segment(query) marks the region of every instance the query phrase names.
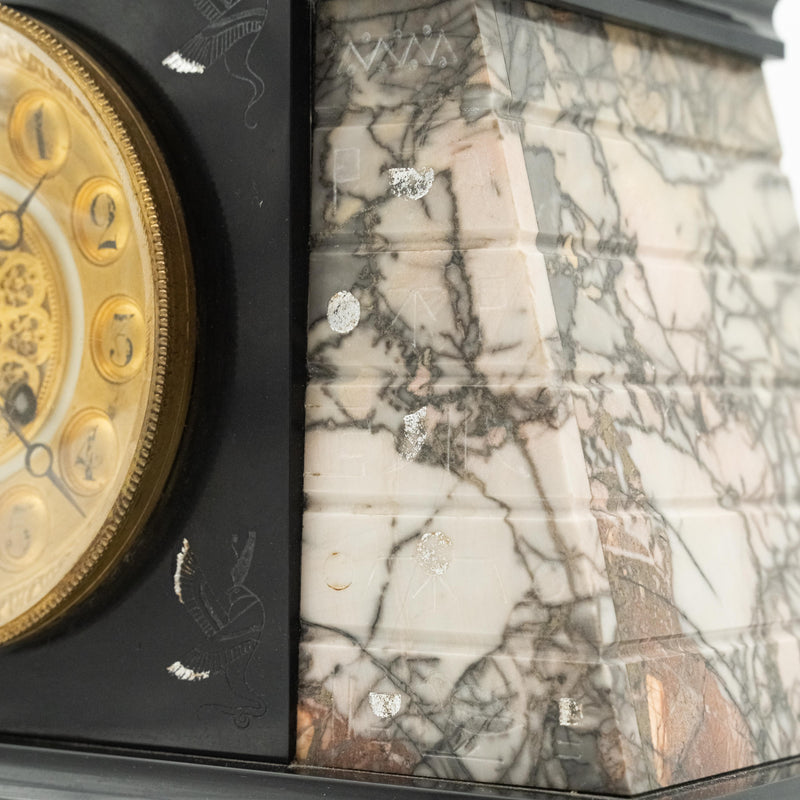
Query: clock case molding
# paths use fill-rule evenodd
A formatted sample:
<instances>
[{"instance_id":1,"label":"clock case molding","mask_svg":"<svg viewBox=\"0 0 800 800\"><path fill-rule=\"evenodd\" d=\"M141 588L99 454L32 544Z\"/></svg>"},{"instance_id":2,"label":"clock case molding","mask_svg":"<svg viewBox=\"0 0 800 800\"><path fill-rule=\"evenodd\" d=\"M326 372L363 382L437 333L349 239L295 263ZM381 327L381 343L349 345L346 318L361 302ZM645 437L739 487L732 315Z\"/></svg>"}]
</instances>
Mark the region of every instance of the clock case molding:
<instances>
[{"instance_id":1,"label":"clock case molding","mask_svg":"<svg viewBox=\"0 0 800 800\"><path fill-rule=\"evenodd\" d=\"M702 43L724 48L752 58L783 57L784 47L773 26L772 19L778 0L566 0L562 2L547 2L548 5L562 7L661 33L689 38Z\"/></svg>"},{"instance_id":2,"label":"clock case molding","mask_svg":"<svg viewBox=\"0 0 800 800\"><path fill-rule=\"evenodd\" d=\"M307 249L310 11L303 1L270 0L268 30L253 53L253 68L266 76L266 93L245 123L248 92L219 65L197 80L165 71L161 59L199 26L191 0L140 0L135 4L89 0L28 0L13 6L62 30L120 77L161 143L185 205L196 268L200 335L194 395L184 443L165 496L144 532L142 548L96 601L49 634L0 654L0 798L32 791L41 797L58 797L67 784L89 786L109 797L148 796L207 794L242 797L245 784L263 797L435 798L443 789L456 795L539 799L541 792L454 784L388 786L354 781L354 775L292 772L300 534ZM180 685L164 669L197 634L192 621L176 601L171 589L175 558L185 537L205 566L229 562L231 535L258 534L251 575L267 610L265 638L256 666L266 690L269 713L238 729L227 717L209 718L193 685ZM686 0L580 0L551 4L727 48L757 59L783 54L771 22L775 0ZM723 797L750 800L798 796L800 783L796 761L657 795L688 800ZM157 681L142 677L160 670Z\"/></svg>"}]
</instances>

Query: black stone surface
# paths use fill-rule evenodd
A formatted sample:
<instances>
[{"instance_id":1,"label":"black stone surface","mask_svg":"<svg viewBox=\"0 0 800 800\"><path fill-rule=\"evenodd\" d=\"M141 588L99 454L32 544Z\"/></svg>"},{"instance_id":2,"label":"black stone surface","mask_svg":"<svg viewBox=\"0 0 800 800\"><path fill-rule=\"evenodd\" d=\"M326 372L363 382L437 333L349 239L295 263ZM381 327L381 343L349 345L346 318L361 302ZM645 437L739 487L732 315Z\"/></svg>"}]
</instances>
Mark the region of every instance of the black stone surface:
<instances>
[{"instance_id":1,"label":"black stone surface","mask_svg":"<svg viewBox=\"0 0 800 800\"><path fill-rule=\"evenodd\" d=\"M130 747L221 754L287 761L292 753L302 441L302 401L307 257L308 145L307 15L303 4L272 0L262 32L199 75L181 75L162 66L162 60L207 24L191 0L137 0L133 3L84 0L32 0L15 6L65 32L107 67L139 106L163 150L183 201L192 244L198 297L199 341L194 396L179 458L157 512L148 523L136 552L88 606L36 640L0 650L0 733L7 738L43 737L56 741L120 744ZM218 599L231 587L234 554L255 531L254 559L245 583L266 610L262 635L244 677L255 692L250 698L234 694L242 676L231 674L194 682L176 680L166 669L203 641L203 634L172 591L176 556L186 538ZM230 73L241 72L248 45L250 67L264 82L263 96L247 110L254 88Z\"/></svg>"}]
</instances>

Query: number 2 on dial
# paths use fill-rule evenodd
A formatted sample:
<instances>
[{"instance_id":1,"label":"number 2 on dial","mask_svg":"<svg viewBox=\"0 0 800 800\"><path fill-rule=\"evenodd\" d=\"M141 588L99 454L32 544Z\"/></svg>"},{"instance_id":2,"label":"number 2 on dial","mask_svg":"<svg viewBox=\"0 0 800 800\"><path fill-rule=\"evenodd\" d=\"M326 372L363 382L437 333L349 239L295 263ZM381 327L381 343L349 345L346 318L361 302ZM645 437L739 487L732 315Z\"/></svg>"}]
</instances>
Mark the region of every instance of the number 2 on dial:
<instances>
[{"instance_id":1,"label":"number 2 on dial","mask_svg":"<svg viewBox=\"0 0 800 800\"><path fill-rule=\"evenodd\" d=\"M123 251L130 232L130 222L127 216L126 206L121 189L116 183L106 178L99 177L91 179L82 185L77 194L73 206L73 224L76 240L82 252L90 261L101 266L109 264L116 260Z\"/></svg>"}]
</instances>

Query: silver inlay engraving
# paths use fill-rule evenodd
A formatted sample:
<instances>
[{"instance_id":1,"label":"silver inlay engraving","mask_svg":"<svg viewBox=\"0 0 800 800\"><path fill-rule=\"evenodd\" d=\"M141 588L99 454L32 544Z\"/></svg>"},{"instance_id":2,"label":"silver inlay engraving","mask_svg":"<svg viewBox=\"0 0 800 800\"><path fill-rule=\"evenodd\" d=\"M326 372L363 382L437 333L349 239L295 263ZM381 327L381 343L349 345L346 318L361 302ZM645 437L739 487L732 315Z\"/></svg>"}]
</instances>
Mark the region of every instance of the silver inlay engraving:
<instances>
[{"instance_id":1,"label":"silver inlay engraving","mask_svg":"<svg viewBox=\"0 0 800 800\"><path fill-rule=\"evenodd\" d=\"M423 407L417 411L404 417L404 436L402 444L402 453L405 459L411 461L417 458L427 437L426 419L427 415L427 407Z\"/></svg>"},{"instance_id":2,"label":"silver inlay engraving","mask_svg":"<svg viewBox=\"0 0 800 800\"><path fill-rule=\"evenodd\" d=\"M370 708L377 717L383 719L393 718L401 710L402 700L400 693L389 693L369 692L369 699Z\"/></svg>"},{"instance_id":3,"label":"silver inlay engraving","mask_svg":"<svg viewBox=\"0 0 800 800\"><path fill-rule=\"evenodd\" d=\"M423 168L419 170L409 167L407 168L391 168L389 172L392 192L395 196L412 200L420 199L428 194L434 183L435 175L433 168Z\"/></svg>"},{"instance_id":4,"label":"silver inlay engraving","mask_svg":"<svg viewBox=\"0 0 800 800\"><path fill-rule=\"evenodd\" d=\"M359 324L361 308L358 299L348 291L339 291L329 301L327 309L327 318L331 329L335 332L344 334L352 331Z\"/></svg>"},{"instance_id":5,"label":"silver inlay engraving","mask_svg":"<svg viewBox=\"0 0 800 800\"><path fill-rule=\"evenodd\" d=\"M451 539L441 531L427 533L422 536L416 548L416 560L421 567L432 575L444 575L449 569L453 543Z\"/></svg>"},{"instance_id":6,"label":"silver inlay engraving","mask_svg":"<svg viewBox=\"0 0 800 800\"><path fill-rule=\"evenodd\" d=\"M574 726L583 719L583 709L582 705L573 699L566 697L559 698L559 725L569 727Z\"/></svg>"}]
</instances>

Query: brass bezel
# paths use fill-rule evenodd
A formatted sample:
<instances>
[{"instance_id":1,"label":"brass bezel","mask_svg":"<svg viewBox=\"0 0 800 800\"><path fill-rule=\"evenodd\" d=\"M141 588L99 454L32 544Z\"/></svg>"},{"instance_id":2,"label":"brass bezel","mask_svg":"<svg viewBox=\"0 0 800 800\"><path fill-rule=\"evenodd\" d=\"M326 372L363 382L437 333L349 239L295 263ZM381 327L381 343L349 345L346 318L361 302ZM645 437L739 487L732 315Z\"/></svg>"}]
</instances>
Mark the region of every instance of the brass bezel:
<instances>
[{"instance_id":1,"label":"brass bezel","mask_svg":"<svg viewBox=\"0 0 800 800\"><path fill-rule=\"evenodd\" d=\"M101 119L119 149L143 213L152 267L155 272L157 328L154 367L144 422L136 446L136 455L110 512L88 548L61 581L35 605L0 628L0 645L21 639L59 620L92 592L108 576L138 536L160 498L180 443L190 397L195 351L194 298L188 237L175 190L158 147L144 122L120 88L86 52L56 32L0 4L0 21L24 36L65 70Z\"/></svg>"}]
</instances>

